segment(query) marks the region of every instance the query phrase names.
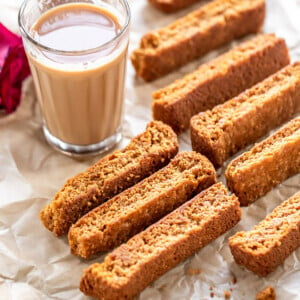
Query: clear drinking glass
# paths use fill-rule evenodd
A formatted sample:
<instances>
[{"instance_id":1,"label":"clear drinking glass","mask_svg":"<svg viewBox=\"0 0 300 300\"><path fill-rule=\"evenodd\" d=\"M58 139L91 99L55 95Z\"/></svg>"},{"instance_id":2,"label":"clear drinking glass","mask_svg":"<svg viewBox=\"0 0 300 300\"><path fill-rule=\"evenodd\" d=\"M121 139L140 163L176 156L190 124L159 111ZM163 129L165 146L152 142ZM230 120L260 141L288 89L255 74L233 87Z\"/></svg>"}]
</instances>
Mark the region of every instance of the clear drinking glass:
<instances>
[{"instance_id":1,"label":"clear drinking glass","mask_svg":"<svg viewBox=\"0 0 300 300\"><path fill-rule=\"evenodd\" d=\"M19 11L19 25L32 74L37 96L43 116L43 132L50 145L64 153L72 155L80 155L99 153L107 150L114 146L121 138L122 117L127 50L129 35L130 12L127 0L54 0L25 0ZM99 36L95 36L96 47L78 51L58 49L47 46L35 37L32 29L34 25L46 12L61 5L77 5L81 3L98 6L112 14L117 20L119 24L119 30L113 38L103 43Z\"/></svg>"}]
</instances>

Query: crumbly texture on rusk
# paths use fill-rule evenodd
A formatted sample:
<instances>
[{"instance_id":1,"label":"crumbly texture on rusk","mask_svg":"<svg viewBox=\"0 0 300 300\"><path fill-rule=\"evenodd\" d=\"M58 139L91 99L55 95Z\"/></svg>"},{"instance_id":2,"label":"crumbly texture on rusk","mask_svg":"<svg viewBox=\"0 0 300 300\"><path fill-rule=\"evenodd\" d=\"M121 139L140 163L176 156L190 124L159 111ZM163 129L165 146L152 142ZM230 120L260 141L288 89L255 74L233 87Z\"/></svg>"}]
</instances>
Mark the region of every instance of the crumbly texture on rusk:
<instances>
[{"instance_id":1,"label":"crumbly texture on rusk","mask_svg":"<svg viewBox=\"0 0 300 300\"><path fill-rule=\"evenodd\" d=\"M166 13L172 13L189 6L193 4L202 1L200 0L149 0L149 4L150 3L156 8Z\"/></svg>"},{"instance_id":2,"label":"crumbly texture on rusk","mask_svg":"<svg viewBox=\"0 0 300 300\"><path fill-rule=\"evenodd\" d=\"M171 161L169 165L132 187L121 193L87 214L71 227L69 233L69 242L72 253L87 259L97 252L109 250L117 246L126 241L135 234L141 231L181 205L198 192L206 188L215 183L216 179L215 171L213 166L207 158L198 153L192 152L181 152Z\"/></svg>"},{"instance_id":3,"label":"crumbly texture on rusk","mask_svg":"<svg viewBox=\"0 0 300 300\"><path fill-rule=\"evenodd\" d=\"M256 299L257 300L276 300L276 294L274 288L272 286L268 286L270 287L267 287L258 293L257 292Z\"/></svg>"},{"instance_id":4,"label":"crumbly texture on rusk","mask_svg":"<svg viewBox=\"0 0 300 300\"><path fill-rule=\"evenodd\" d=\"M296 249L300 246L300 192L299 192L274 209L265 219L255 226L253 230L246 232L238 232L229 239L229 245L233 256L236 262L260 276L266 276L273 271Z\"/></svg>"},{"instance_id":5,"label":"crumbly texture on rusk","mask_svg":"<svg viewBox=\"0 0 300 300\"><path fill-rule=\"evenodd\" d=\"M149 33L142 37L139 48L132 53L131 58L134 67L138 76L147 81L151 81L179 68L185 64L234 39L239 38L248 34L258 32L262 26L265 16L265 0L215 0L208 4L163 28Z\"/></svg>"},{"instance_id":6,"label":"crumbly texture on rusk","mask_svg":"<svg viewBox=\"0 0 300 300\"><path fill-rule=\"evenodd\" d=\"M288 124L260 143L256 144L250 151L244 153L240 156L232 161L227 168L225 174L228 188L238 196L241 204L245 206L250 204L268 192L274 187L289 177L294 175L300 172L300 116L289 122ZM300 101L300 97L297 99Z\"/></svg>"},{"instance_id":7,"label":"crumbly texture on rusk","mask_svg":"<svg viewBox=\"0 0 300 300\"><path fill-rule=\"evenodd\" d=\"M226 189L221 183L217 183L199 194L189 201L162 219L131 239L126 243L122 245L107 256L102 264L97 263L90 266L85 272L81 280L80 289L86 294L104 300L114 300L131 299L145 288L152 282L182 261L233 227L241 219L241 211L238 199L233 195L229 196Z\"/></svg>"},{"instance_id":8,"label":"crumbly texture on rusk","mask_svg":"<svg viewBox=\"0 0 300 300\"><path fill-rule=\"evenodd\" d=\"M154 119L160 120L169 125L178 133L190 127L190 118L200 112L211 109L215 106L224 102L235 96L274 73L283 67L289 64L289 56L288 49L284 40L272 34L263 34L243 43L208 63L202 65L195 71L176 81L168 86L153 93L152 111Z\"/></svg>"},{"instance_id":9,"label":"crumbly texture on rusk","mask_svg":"<svg viewBox=\"0 0 300 300\"><path fill-rule=\"evenodd\" d=\"M72 224L89 211L131 186L153 173L167 164L178 152L178 144L177 137L171 128L161 122L149 122L145 131L131 140L127 147L106 156L85 171L68 180L65 184L62 189L57 192L53 200L40 212L40 217L45 227L58 236L66 234Z\"/></svg>"},{"instance_id":10,"label":"crumbly texture on rusk","mask_svg":"<svg viewBox=\"0 0 300 300\"><path fill-rule=\"evenodd\" d=\"M300 111L300 62L288 66L236 97L212 109L195 116L191 119L191 138L193 151L194 150L207 156L213 163L217 167L221 166L225 160L245 147L268 133L270 130L279 126L293 117L296 113Z\"/></svg>"}]
</instances>

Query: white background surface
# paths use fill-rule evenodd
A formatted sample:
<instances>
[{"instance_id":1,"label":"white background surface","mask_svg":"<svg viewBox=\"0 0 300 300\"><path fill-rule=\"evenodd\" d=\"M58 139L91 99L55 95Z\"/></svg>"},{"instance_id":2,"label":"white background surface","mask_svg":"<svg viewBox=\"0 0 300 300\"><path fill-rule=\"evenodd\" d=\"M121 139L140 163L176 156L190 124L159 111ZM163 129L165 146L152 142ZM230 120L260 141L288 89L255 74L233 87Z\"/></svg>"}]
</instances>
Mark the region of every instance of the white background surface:
<instances>
[{"instance_id":1,"label":"white background surface","mask_svg":"<svg viewBox=\"0 0 300 300\"><path fill-rule=\"evenodd\" d=\"M102 260L103 256L91 261L85 261L70 255L66 238L56 238L41 225L38 216L39 212L63 184L67 178L81 171L94 162L96 158L81 162L71 159L53 151L45 142L41 129L41 118L34 94L30 77L24 84L22 104L16 113L9 116L0 116L0 300L71 299L86 299L77 288L83 269L93 262ZM148 300L153 299L209 299L210 292L214 293L214 299L224 299L224 291L231 290L232 299L253 299L258 291L269 285L274 285L279 299L300 299L300 248L296 251L272 274L265 278L261 278L241 268L235 264L229 250L227 242L228 237L238 230L249 230L277 205L300 189L300 175L296 175L247 208L243 208L243 219L235 228L212 243L156 281L140 295L139 299ZM218 51L212 52L202 59L188 65L177 72L149 84L135 78L132 66L128 62L124 128L124 138L119 147L125 145L131 137L144 130L146 124L151 118L151 93L194 69L201 63L215 57L217 53L229 50L228 45ZM290 49L292 61L300 60L300 0L267 0L267 17L264 28L264 32L274 32L278 35L285 38ZM166 16L149 6L145 0L131 0L132 18L130 53L136 48L142 35L148 31L165 25L204 3L201 3L176 14ZM20 1L12 0L0 0L0 22L17 32L17 14ZM180 136L180 149L191 149L188 132ZM188 275L189 268L202 270L200 274ZM237 283L232 282L233 275L237 278ZM220 175L224 170L219 170Z\"/></svg>"}]
</instances>

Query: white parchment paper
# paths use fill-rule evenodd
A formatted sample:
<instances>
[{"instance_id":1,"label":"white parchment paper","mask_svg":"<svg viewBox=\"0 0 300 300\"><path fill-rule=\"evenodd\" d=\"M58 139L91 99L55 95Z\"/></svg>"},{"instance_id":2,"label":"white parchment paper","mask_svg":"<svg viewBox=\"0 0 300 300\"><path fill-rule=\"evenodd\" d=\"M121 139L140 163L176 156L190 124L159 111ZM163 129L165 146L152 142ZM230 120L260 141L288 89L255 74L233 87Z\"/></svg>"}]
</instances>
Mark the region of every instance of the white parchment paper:
<instances>
[{"instance_id":1,"label":"white parchment paper","mask_svg":"<svg viewBox=\"0 0 300 300\"><path fill-rule=\"evenodd\" d=\"M104 254L91 261L84 261L70 254L66 238L57 238L40 224L38 213L68 178L83 170L99 158L80 161L63 156L50 148L45 141L41 129L41 115L34 95L31 77L24 83L22 103L16 113L8 116L0 115L0 300L87 299L77 288L83 269L94 262L103 260ZM231 299L253 299L258 291L269 285L274 286L279 299L300 299L300 248L296 251L272 274L265 278L260 278L236 265L230 253L227 241L229 236L240 230L248 230L265 217L271 210L300 189L300 174L287 180L269 193L247 208L243 208L243 219L232 231L220 237L193 256L157 280L138 297L142 300L185 299L224 299L224 291L231 291ZM133 69L129 61L128 66L124 126L123 130L124 138L118 147L123 147L130 138L144 130L146 124L151 118L151 93L194 69L202 63L229 49L234 43L209 54L205 57L186 66L179 71L149 84L135 78ZM264 28L264 32L274 32L278 35L285 38L291 51L292 61L300 60L300 0L267 0L267 17ZM166 15L149 6L146 0L131 0L132 21L129 53L136 48L142 35L148 31L165 25L177 18L202 5L205 1L176 14ZM17 32L17 13L21 0L0 0L0 22ZM180 148L186 150L191 149L188 132L180 136ZM218 171L220 180L224 182L223 169Z\"/></svg>"}]
</instances>

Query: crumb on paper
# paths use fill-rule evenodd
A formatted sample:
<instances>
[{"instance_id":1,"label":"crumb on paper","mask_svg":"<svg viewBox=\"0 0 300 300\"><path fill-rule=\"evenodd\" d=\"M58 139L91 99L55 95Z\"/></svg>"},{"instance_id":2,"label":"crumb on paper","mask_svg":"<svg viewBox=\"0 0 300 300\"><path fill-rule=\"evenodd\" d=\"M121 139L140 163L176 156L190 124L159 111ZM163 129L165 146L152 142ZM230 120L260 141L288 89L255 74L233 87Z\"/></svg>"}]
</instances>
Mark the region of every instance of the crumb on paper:
<instances>
[{"instance_id":1,"label":"crumb on paper","mask_svg":"<svg viewBox=\"0 0 300 300\"><path fill-rule=\"evenodd\" d=\"M167 284L165 284L161 285L158 289L161 291L164 290L167 286Z\"/></svg>"},{"instance_id":2,"label":"crumb on paper","mask_svg":"<svg viewBox=\"0 0 300 300\"><path fill-rule=\"evenodd\" d=\"M276 296L274 288L272 286L268 286L270 287L267 287L261 291L256 295L256 300L275 300L276 298Z\"/></svg>"},{"instance_id":3,"label":"crumb on paper","mask_svg":"<svg viewBox=\"0 0 300 300\"><path fill-rule=\"evenodd\" d=\"M227 290L228 291L224 291L224 298L226 299L230 299L231 295L231 292Z\"/></svg>"},{"instance_id":4,"label":"crumb on paper","mask_svg":"<svg viewBox=\"0 0 300 300\"><path fill-rule=\"evenodd\" d=\"M209 290L212 291L214 288L214 286L210 286Z\"/></svg>"},{"instance_id":5,"label":"crumb on paper","mask_svg":"<svg viewBox=\"0 0 300 300\"><path fill-rule=\"evenodd\" d=\"M237 283L237 279L235 275L233 275L232 278L232 284L236 284Z\"/></svg>"},{"instance_id":6,"label":"crumb on paper","mask_svg":"<svg viewBox=\"0 0 300 300\"><path fill-rule=\"evenodd\" d=\"M210 295L211 298L215 297L214 296L214 292L211 292Z\"/></svg>"},{"instance_id":7,"label":"crumb on paper","mask_svg":"<svg viewBox=\"0 0 300 300\"><path fill-rule=\"evenodd\" d=\"M199 269L189 268L188 270L188 274L191 275L196 275L201 273L201 270Z\"/></svg>"}]
</instances>

